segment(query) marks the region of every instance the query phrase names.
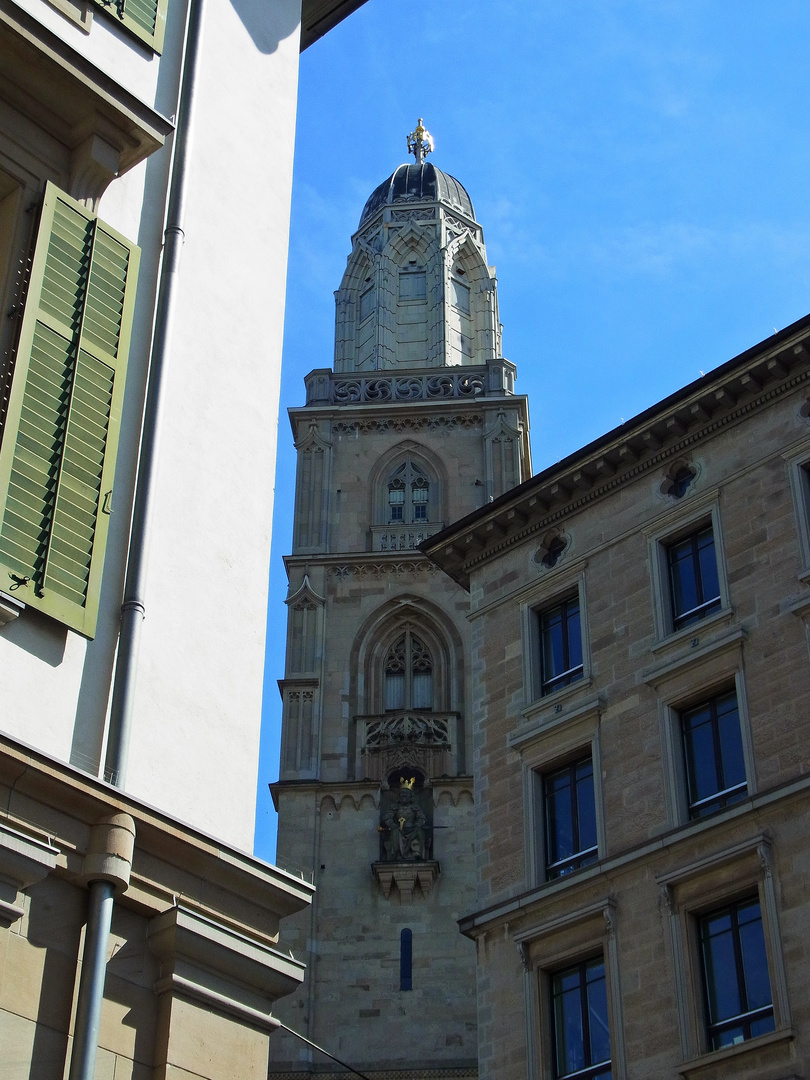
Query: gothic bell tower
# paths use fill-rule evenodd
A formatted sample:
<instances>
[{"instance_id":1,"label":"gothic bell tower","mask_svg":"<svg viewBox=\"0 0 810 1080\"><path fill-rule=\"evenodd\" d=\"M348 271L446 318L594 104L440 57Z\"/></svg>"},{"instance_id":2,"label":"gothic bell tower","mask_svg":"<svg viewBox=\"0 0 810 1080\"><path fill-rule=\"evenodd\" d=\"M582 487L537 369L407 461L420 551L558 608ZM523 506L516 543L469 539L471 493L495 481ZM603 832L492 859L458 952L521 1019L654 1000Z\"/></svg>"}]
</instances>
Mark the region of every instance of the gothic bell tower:
<instances>
[{"instance_id":1,"label":"gothic bell tower","mask_svg":"<svg viewBox=\"0 0 810 1080\"><path fill-rule=\"evenodd\" d=\"M527 401L514 393L515 367L502 357L496 281L469 195L460 183L425 159L434 146L421 120L407 142L415 162L401 165L371 194L364 207L336 300L335 364L306 376L306 405L289 411L298 456L293 551L286 561L289 584L280 777L272 789L279 815L278 864L313 876L318 890L310 911L285 921L282 938L308 966L302 990L277 1005L279 1019L365 1074L390 1070L407 1079L438 1075L464 1080L477 1076L475 946L458 933L456 920L474 908L474 874L470 670L472 654L467 595L418 551L420 542L530 476ZM271 1078L329 1072L329 1060L281 1031L271 1041Z\"/></svg>"}]
</instances>

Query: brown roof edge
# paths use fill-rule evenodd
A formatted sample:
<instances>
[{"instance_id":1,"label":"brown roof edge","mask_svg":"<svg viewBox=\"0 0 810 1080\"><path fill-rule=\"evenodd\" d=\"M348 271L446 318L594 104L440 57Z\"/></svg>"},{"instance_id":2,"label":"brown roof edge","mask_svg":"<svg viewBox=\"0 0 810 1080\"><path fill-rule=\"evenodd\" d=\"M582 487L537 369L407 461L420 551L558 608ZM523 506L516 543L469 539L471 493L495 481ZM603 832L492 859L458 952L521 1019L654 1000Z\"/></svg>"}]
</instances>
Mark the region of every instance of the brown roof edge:
<instances>
[{"instance_id":1,"label":"brown roof edge","mask_svg":"<svg viewBox=\"0 0 810 1080\"><path fill-rule=\"evenodd\" d=\"M777 333L767 338L656 403L635 416L543 470L426 540L418 549L465 588L470 588L465 575L456 572L446 564L441 552L463 534L469 532L510 505L525 498L555 475L571 469L580 461L590 457L603 448L630 437L634 431L670 411L705 387L721 382L757 359L760 354L778 351L781 345L786 345L804 332L810 332L810 313Z\"/></svg>"}]
</instances>

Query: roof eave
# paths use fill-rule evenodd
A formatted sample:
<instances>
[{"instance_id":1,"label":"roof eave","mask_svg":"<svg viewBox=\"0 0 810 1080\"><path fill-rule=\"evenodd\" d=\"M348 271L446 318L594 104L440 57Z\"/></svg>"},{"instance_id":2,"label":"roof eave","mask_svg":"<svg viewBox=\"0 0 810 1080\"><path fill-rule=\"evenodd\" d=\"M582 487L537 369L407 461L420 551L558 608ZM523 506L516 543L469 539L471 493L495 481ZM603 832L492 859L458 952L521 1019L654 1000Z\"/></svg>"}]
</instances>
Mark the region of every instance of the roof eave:
<instances>
[{"instance_id":1,"label":"roof eave","mask_svg":"<svg viewBox=\"0 0 810 1080\"><path fill-rule=\"evenodd\" d=\"M301 37L300 48L302 52L323 36L364 4L367 0L302 0Z\"/></svg>"},{"instance_id":2,"label":"roof eave","mask_svg":"<svg viewBox=\"0 0 810 1080\"><path fill-rule=\"evenodd\" d=\"M810 315L806 316L660 401L649 408L428 539L419 549L462 586L469 590L469 565L532 531L532 522L548 515L551 509L579 502L584 495L599 489L600 473L611 478L678 443L686 433L739 406L740 398L753 400L766 384L786 377L802 361L806 369L810 356Z\"/></svg>"}]
</instances>

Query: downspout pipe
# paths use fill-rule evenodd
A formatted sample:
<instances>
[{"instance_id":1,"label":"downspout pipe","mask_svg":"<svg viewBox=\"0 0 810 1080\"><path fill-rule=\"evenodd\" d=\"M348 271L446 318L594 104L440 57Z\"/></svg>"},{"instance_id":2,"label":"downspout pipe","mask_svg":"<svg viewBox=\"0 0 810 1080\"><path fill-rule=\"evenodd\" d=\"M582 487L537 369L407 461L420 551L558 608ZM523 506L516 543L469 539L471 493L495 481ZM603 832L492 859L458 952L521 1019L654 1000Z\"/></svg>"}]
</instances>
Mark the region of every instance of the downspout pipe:
<instances>
[{"instance_id":1,"label":"downspout pipe","mask_svg":"<svg viewBox=\"0 0 810 1080\"><path fill-rule=\"evenodd\" d=\"M106 969L108 945L112 918L115 884L105 880L94 880L89 885L89 902L76 1014L70 1067L69 1080L90 1080L94 1077Z\"/></svg>"},{"instance_id":2,"label":"downspout pipe","mask_svg":"<svg viewBox=\"0 0 810 1080\"><path fill-rule=\"evenodd\" d=\"M121 615L117 657L113 685L105 770L105 779L119 788L125 788L141 629L144 618L149 541L151 532L152 496L157 473L162 386L174 322L176 290L180 272L180 258L185 237L184 223L188 189L188 162L190 157L192 123L197 101L197 73L204 0L190 0L186 45L177 121L155 324L150 363L126 577Z\"/></svg>"},{"instance_id":3,"label":"downspout pipe","mask_svg":"<svg viewBox=\"0 0 810 1080\"><path fill-rule=\"evenodd\" d=\"M192 126L197 96L197 75L203 17L204 0L190 0L175 132L164 241L149 369L126 575L113 688L104 778L119 789L125 786L141 627L144 618L148 550L151 527L152 494L157 473L159 433L163 377L170 346L183 240ZM108 878L89 879L89 903L78 995L69 1080L94 1080L115 886Z\"/></svg>"}]
</instances>

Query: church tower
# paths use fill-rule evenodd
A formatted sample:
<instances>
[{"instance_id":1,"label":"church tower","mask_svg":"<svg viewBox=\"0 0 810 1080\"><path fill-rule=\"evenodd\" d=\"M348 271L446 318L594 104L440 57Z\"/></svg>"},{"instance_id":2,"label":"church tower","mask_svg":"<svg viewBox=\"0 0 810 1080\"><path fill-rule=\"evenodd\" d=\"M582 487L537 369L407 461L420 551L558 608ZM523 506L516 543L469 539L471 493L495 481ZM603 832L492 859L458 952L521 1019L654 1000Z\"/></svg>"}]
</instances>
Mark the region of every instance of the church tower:
<instances>
[{"instance_id":1,"label":"church tower","mask_svg":"<svg viewBox=\"0 0 810 1080\"><path fill-rule=\"evenodd\" d=\"M308 967L302 990L277 1005L280 1020L366 1075L389 1070L402 1080L436 1075L464 1080L477 1076L475 946L458 931L457 920L475 908L470 673L471 639L467 595L420 553L420 542L530 476L527 401L514 393L515 367L502 357L496 280L470 198L460 183L425 159L433 144L421 120L407 142L416 162L399 166L366 201L336 300L335 364L306 376L306 405L289 410L298 457L293 552L286 560L289 582L280 779L272 788L279 815L278 864L313 876L318 891L310 910L285 922L281 938ZM271 1042L270 1078L333 1071L330 1060L279 1030Z\"/></svg>"}]
</instances>

